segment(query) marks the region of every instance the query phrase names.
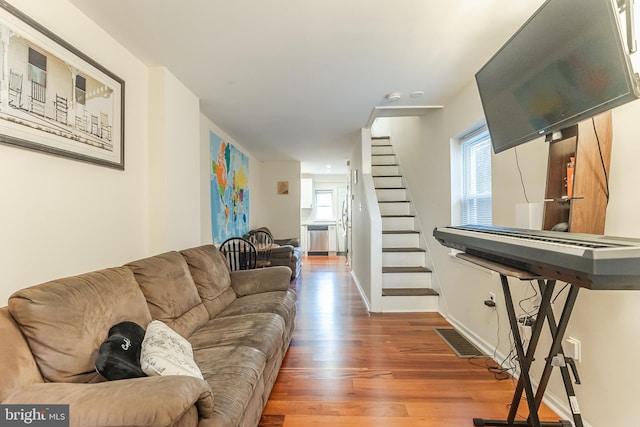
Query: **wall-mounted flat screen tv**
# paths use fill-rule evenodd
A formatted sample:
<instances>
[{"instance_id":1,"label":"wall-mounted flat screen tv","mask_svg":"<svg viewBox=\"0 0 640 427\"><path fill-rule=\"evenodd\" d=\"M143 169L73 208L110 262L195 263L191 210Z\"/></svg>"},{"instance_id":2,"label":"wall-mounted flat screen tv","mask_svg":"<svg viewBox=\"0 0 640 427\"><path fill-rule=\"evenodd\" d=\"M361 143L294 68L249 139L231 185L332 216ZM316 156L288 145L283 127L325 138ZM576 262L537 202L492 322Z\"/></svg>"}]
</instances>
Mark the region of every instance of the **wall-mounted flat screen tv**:
<instances>
[{"instance_id":1,"label":"wall-mounted flat screen tv","mask_svg":"<svg viewBox=\"0 0 640 427\"><path fill-rule=\"evenodd\" d=\"M638 76L634 74L627 49L621 33L618 10L613 0L547 0L536 12L487 63L475 76L494 150L497 153L531 140L561 130L589 117L636 99L640 96Z\"/></svg>"}]
</instances>

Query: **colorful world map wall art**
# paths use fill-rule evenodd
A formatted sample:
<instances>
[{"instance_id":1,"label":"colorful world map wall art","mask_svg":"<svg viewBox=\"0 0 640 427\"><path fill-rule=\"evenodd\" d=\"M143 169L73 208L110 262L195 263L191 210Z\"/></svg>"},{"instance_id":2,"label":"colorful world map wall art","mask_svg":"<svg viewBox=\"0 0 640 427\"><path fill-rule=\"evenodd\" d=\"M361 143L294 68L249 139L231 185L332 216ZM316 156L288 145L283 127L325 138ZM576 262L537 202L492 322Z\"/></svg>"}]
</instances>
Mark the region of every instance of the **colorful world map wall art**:
<instances>
[{"instance_id":1,"label":"colorful world map wall art","mask_svg":"<svg viewBox=\"0 0 640 427\"><path fill-rule=\"evenodd\" d=\"M212 228L213 240L215 244L220 244L230 237L241 236L249 232L249 162L247 157L235 147L212 132L210 132L210 154L211 166L210 183Z\"/></svg>"}]
</instances>

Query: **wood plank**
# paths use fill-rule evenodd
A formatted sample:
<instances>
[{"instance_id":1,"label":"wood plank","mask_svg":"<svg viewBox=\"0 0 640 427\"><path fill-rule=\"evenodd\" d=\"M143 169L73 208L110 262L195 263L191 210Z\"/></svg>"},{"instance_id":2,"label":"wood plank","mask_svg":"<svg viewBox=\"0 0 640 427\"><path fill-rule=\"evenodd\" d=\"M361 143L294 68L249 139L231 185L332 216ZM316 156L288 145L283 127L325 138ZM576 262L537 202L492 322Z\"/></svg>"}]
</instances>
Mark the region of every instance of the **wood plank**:
<instances>
[{"instance_id":1,"label":"wood plank","mask_svg":"<svg viewBox=\"0 0 640 427\"><path fill-rule=\"evenodd\" d=\"M463 260L499 273L505 276L517 278L521 280L530 280L545 279L543 277L531 272L502 264L497 262L482 258L462 252L456 254L456 257Z\"/></svg>"},{"instance_id":2,"label":"wood plank","mask_svg":"<svg viewBox=\"0 0 640 427\"><path fill-rule=\"evenodd\" d=\"M342 257L304 257L302 274L290 284L298 293L296 327L294 337L260 421L259 427L367 427L374 426L397 427L470 427L473 417L505 419L513 393L512 380L498 381L487 368L488 359L460 359L436 333L434 328L451 326L439 313L368 313ZM545 404L539 412L544 420L558 420L557 416ZM526 404L522 404L519 415L526 418Z\"/></svg>"},{"instance_id":3,"label":"wood plank","mask_svg":"<svg viewBox=\"0 0 640 427\"><path fill-rule=\"evenodd\" d=\"M438 294L436 291L430 288L386 288L382 290L382 296L437 296Z\"/></svg>"},{"instance_id":4,"label":"wood plank","mask_svg":"<svg viewBox=\"0 0 640 427\"><path fill-rule=\"evenodd\" d=\"M574 198L571 202L569 225L571 232L578 233L604 234L608 190L606 177L610 176L610 165L612 141L612 123L611 112L609 111L590 119L579 123L578 128L579 138L576 155L574 187Z\"/></svg>"},{"instance_id":5,"label":"wood plank","mask_svg":"<svg viewBox=\"0 0 640 427\"><path fill-rule=\"evenodd\" d=\"M383 267L382 270L383 273L427 273L431 272L431 270L425 267Z\"/></svg>"}]
</instances>

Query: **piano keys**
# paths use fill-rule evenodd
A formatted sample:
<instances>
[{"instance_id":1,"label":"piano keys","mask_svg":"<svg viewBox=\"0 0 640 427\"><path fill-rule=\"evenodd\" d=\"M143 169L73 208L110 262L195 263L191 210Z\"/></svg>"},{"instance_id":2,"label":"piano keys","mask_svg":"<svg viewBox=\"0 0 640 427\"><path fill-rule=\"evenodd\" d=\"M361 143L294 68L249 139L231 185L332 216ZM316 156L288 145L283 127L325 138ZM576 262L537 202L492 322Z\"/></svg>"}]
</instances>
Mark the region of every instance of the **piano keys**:
<instances>
[{"instance_id":1,"label":"piano keys","mask_svg":"<svg viewBox=\"0 0 640 427\"><path fill-rule=\"evenodd\" d=\"M467 225L462 226L436 227L433 232L434 237L443 245L479 257L507 265L545 277L566 282L578 286L594 290L640 290L640 239L624 238L597 235L543 231L489 226Z\"/></svg>"}]
</instances>

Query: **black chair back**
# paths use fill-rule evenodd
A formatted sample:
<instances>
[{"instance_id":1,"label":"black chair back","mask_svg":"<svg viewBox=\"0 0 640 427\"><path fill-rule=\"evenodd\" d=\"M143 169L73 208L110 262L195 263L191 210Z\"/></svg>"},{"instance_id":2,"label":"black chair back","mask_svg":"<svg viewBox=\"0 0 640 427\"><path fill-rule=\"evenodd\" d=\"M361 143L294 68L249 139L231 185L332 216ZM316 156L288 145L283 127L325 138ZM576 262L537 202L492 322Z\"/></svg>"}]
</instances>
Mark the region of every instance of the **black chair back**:
<instances>
[{"instance_id":1,"label":"black chair back","mask_svg":"<svg viewBox=\"0 0 640 427\"><path fill-rule=\"evenodd\" d=\"M231 271L255 269L257 264L257 251L255 247L251 242L240 237L232 237L223 242L220 247L220 250L227 260Z\"/></svg>"},{"instance_id":2,"label":"black chair back","mask_svg":"<svg viewBox=\"0 0 640 427\"><path fill-rule=\"evenodd\" d=\"M272 236L268 233L264 231L258 230L260 231L254 231L249 235L249 239L256 247L260 248L269 247L273 245L274 241Z\"/></svg>"},{"instance_id":3,"label":"black chair back","mask_svg":"<svg viewBox=\"0 0 640 427\"><path fill-rule=\"evenodd\" d=\"M265 267L270 266L271 263L270 258L271 254L271 250L274 244L273 238L270 234L265 231L258 230L251 233L248 239L253 243L257 250L257 267Z\"/></svg>"}]
</instances>

